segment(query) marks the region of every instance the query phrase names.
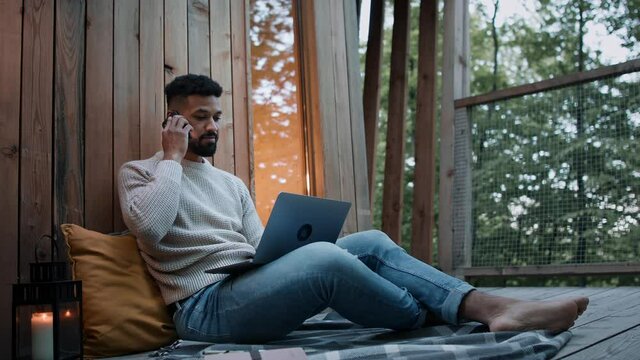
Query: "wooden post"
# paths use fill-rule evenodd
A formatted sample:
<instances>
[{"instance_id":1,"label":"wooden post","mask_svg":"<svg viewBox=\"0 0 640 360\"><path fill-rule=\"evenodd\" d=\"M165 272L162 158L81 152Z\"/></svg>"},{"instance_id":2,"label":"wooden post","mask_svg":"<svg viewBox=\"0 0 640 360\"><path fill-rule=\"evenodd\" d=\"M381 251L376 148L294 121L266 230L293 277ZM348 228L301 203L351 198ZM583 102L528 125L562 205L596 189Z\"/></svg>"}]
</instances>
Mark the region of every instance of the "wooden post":
<instances>
[{"instance_id":1,"label":"wooden post","mask_svg":"<svg viewBox=\"0 0 640 360\"><path fill-rule=\"evenodd\" d=\"M466 65L468 56L468 27L467 23L468 13L468 0L460 1L445 1L444 14L444 24L442 92L442 104L440 134L440 169L439 202L438 262L443 271L451 273L454 269L453 258L453 226L452 191L455 172L454 163L454 100L468 95L468 78Z\"/></svg>"},{"instance_id":2,"label":"wooden post","mask_svg":"<svg viewBox=\"0 0 640 360\"><path fill-rule=\"evenodd\" d=\"M0 69L0 108L2 112L0 119L0 181L2 187L0 194L0 216L3 224L0 228L0 262L3 266L0 279L0 349L5 349L7 355L11 345L12 320L11 316L12 292L11 284L17 281L19 224L18 213L19 188L20 126L21 52L15 50L21 48L22 34L22 1L0 1Z\"/></svg>"},{"instance_id":3,"label":"wooden post","mask_svg":"<svg viewBox=\"0 0 640 360\"><path fill-rule=\"evenodd\" d=\"M432 234L434 218L433 209L435 186L435 101L436 68L437 20L438 0L422 0L420 8L420 28L418 50L418 79L416 101L415 149L414 191L412 225L411 254L415 257L427 263L432 263Z\"/></svg>"},{"instance_id":4,"label":"wooden post","mask_svg":"<svg viewBox=\"0 0 640 360\"><path fill-rule=\"evenodd\" d=\"M388 116L387 124L386 155L382 218L382 230L396 242L401 243L401 230L403 199L403 179L405 162L404 155L404 140L407 97L407 73L409 42L409 21L410 5L409 0L396 0L394 4L394 23L393 27Z\"/></svg>"},{"instance_id":5,"label":"wooden post","mask_svg":"<svg viewBox=\"0 0 640 360\"><path fill-rule=\"evenodd\" d=\"M85 225L90 229L106 233L113 232L114 203L113 164L113 15L114 8L113 0L87 1L86 49L85 99L85 156L90 156L90 161L85 163Z\"/></svg>"},{"instance_id":6,"label":"wooden post","mask_svg":"<svg viewBox=\"0 0 640 360\"><path fill-rule=\"evenodd\" d=\"M371 0L371 7L365 67L365 71L363 93L363 108L366 143L366 151L369 185L369 196L372 207L374 202L376 165L376 153L378 130L377 128L380 103L380 78L382 59L384 15L384 0Z\"/></svg>"}]
</instances>

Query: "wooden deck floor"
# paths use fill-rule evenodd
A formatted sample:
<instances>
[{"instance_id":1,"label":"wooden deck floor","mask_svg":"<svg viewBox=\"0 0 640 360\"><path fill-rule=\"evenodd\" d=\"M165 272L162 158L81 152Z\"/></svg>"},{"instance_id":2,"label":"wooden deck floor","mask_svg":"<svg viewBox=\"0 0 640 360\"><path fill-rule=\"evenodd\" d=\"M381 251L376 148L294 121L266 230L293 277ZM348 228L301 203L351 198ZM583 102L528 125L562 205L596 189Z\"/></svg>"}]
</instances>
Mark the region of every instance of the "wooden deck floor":
<instances>
[{"instance_id":1,"label":"wooden deck floor","mask_svg":"<svg viewBox=\"0 0 640 360\"><path fill-rule=\"evenodd\" d=\"M614 359L627 360L640 359L640 287L598 288L515 288L485 288L482 289L493 294L533 300L547 300L558 298L576 296L586 296L590 298L590 303L588 309L576 322L571 331L573 335L572 339L553 359L579 360L588 359Z\"/></svg>"}]
</instances>

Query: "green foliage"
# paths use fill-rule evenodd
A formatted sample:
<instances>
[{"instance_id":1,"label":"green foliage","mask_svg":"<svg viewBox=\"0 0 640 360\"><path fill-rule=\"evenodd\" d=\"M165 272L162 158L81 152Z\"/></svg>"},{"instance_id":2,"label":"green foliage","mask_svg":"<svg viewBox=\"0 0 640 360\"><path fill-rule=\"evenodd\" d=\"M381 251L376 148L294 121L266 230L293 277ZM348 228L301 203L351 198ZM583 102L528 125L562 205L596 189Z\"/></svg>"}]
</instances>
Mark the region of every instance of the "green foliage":
<instances>
[{"instance_id":1,"label":"green foliage","mask_svg":"<svg viewBox=\"0 0 640 360\"><path fill-rule=\"evenodd\" d=\"M472 112L473 150L474 238L473 265L517 265L620 261L640 261L640 204L637 197L640 192L640 144L640 92L637 73L477 107ZM471 51L472 95L594 68L611 63L601 49L593 48L585 41L593 24L603 24L609 33L621 39L630 59L640 57L640 0L593 1L547 0L532 1L534 13L510 18L499 24L493 22L494 3L471 1L470 38ZM405 244L410 241L414 149L413 144L417 51L419 1L412 1L412 21L408 100L406 158L402 239ZM374 226L380 227L381 218L388 88L384 85L381 89L381 103L376 168L376 188L374 204ZM391 28L385 30L381 84L389 84ZM440 7L438 43L438 70L442 59L442 1ZM589 279L592 283L617 281L621 284L638 283L638 277L621 277L617 280ZM566 284L583 283L584 278L563 278ZM544 283L541 279L515 280L520 283ZM388 0L386 12L391 13L394 5ZM492 38L494 27L497 35L497 49ZM438 76L438 102L441 81ZM437 193L435 208L437 225ZM497 64L493 59L497 50Z\"/></svg>"}]
</instances>

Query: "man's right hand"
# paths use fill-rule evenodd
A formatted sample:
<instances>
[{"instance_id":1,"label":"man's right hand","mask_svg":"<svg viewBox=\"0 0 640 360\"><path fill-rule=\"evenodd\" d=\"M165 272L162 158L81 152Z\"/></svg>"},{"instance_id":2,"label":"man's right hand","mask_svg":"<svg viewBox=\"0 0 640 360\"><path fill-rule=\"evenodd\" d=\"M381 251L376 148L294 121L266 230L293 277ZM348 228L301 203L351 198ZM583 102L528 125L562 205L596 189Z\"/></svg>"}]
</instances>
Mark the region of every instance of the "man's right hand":
<instances>
[{"instance_id":1,"label":"man's right hand","mask_svg":"<svg viewBox=\"0 0 640 360\"><path fill-rule=\"evenodd\" d=\"M188 135L192 128L188 121L182 115L175 115L168 118L166 125L162 131L162 145L164 153L164 160L173 160L179 163L184 157L188 148Z\"/></svg>"}]
</instances>

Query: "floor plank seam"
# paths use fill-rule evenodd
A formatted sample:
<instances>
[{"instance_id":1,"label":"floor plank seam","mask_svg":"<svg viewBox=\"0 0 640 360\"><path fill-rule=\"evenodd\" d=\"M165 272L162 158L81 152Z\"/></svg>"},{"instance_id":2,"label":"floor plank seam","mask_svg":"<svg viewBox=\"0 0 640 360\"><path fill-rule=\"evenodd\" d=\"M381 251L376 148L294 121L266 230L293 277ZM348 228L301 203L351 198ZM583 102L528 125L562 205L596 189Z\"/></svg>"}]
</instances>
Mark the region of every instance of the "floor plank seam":
<instances>
[{"instance_id":1,"label":"floor plank seam","mask_svg":"<svg viewBox=\"0 0 640 360\"><path fill-rule=\"evenodd\" d=\"M555 360L560 360L576 354L588 349L598 344L620 335L635 328L640 327L640 324L635 324L637 325L632 326L617 333L613 334L608 337L601 339L586 346L570 353L563 355L558 358L553 359Z\"/></svg>"}]
</instances>

